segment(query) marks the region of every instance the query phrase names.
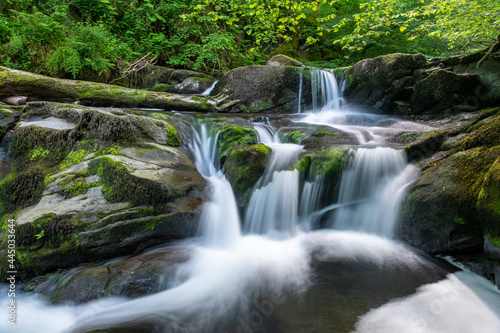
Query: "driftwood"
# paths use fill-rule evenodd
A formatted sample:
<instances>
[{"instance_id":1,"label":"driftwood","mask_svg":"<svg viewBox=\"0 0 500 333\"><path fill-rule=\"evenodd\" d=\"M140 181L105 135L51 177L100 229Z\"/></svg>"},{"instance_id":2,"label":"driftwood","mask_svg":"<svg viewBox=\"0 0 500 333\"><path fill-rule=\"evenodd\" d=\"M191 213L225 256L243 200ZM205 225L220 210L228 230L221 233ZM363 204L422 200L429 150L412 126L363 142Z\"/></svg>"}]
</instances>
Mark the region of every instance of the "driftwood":
<instances>
[{"instance_id":1,"label":"driftwood","mask_svg":"<svg viewBox=\"0 0 500 333\"><path fill-rule=\"evenodd\" d=\"M16 95L35 96L42 99L72 101L85 105L100 106L154 108L167 110L211 112L224 111L229 103L222 104L219 98L210 98L194 95L186 95L156 92L134 89L94 82L59 79L8 68L0 66L0 96L11 96Z\"/></svg>"}]
</instances>

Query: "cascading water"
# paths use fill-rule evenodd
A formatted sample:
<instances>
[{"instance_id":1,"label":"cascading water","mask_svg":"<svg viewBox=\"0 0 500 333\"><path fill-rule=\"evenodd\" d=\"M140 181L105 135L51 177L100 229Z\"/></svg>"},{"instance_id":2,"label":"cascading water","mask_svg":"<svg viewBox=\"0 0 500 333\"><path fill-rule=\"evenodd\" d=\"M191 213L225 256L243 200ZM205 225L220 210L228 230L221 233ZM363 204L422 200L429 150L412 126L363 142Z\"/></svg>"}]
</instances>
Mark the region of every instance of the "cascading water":
<instances>
[{"instance_id":1,"label":"cascading water","mask_svg":"<svg viewBox=\"0 0 500 333\"><path fill-rule=\"evenodd\" d=\"M211 86L204 91L203 90L202 95L210 95L211 91L213 90L215 86L218 82L218 80L217 80L213 82Z\"/></svg>"},{"instance_id":2,"label":"cascading water","mask_svg":"<svg viewBox=\"0 0 500 333\"><path fill-rule=\"evenodd\" d=\"M206 239L207 246L225 248L235 246L240 236L240 223L238 210L231 185L221 170L216 168L217 144L218 136L210 135L203 123L199 132L193 129L193 139L190 146L195 158L195 163L199 171L209 184L210 198L203 208L200 220L200 225L202 229L202 234Z\"/></svg>"},{"instance_id":3,"label":"cascading water","mask_svg":"<svg viewBox=\"0 0 500 333\"><path fill-rule=\"evenodd\" d=\"M351 151L351 158L341 178L338 203L342 206L336 210L333 224L336 229L347 230L356 230L386 237L392 237L399 217L400 208L405 197L405 188L419 177L419 170L407 162L405 152L392 149L378 147L380 148L367 149L361 148L356 151Z\"/></svg>"},{"instance_id":4,"label":"cascading water","mask_svg":"<svg viewBox=\"0 0 500 333\"><path fill-rule=\"evenodd\" d=\"M311 82L312 94L313 110L340 110L342 100L338 83L333 73L323 70L313 70L311 73Z\"/></svg>"},{"instance_id":5,"label":"cascading water","mask_svg":"<svg viewBox=\"0 0 500 333\"><path fill-rule=\"evenodd\" d=\"M303 147L295 144L287 144L281 143L279 136L273 127L266 125L256 125L255 128L259 135L260 142L265 144L272 149L270 161L264 174L257 184L257 189L252 193L245 217L245 230L250 233L257 234L272 234L276 237L290 237L296 233L299 197L299 172L296 170L286 170L297 161L299 154Z\"/></svg>"}]
</instances>

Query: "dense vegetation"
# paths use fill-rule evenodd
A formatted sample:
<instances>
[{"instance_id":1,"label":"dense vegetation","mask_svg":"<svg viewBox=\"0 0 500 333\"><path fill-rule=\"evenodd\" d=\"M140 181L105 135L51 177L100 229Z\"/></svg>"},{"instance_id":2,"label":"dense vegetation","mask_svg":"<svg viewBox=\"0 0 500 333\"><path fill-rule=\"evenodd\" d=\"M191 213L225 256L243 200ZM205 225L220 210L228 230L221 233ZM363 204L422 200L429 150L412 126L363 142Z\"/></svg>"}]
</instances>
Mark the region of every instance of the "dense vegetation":
<instances>
[{"instance_id":1,"label":"dense vegetation","mask_svg":"<svg viewBox=\"0 0 500 333\"><path fill-rule=\"evenodd\" d=\"M61 77L96 79L106 81L118 77L131 65L152 62L176 68L188 68L207 71L223 70L253 63L263 63L270 54L283 53L317 65L334 67L348 64L363 58L394 52L420 52L429 56L446 55L483 48L496 40L500 14L500 0L379 0L373 1L359 0L315 1L286 0L4 0L0 0L0 65Z\"/></svg>"}]
</instances>

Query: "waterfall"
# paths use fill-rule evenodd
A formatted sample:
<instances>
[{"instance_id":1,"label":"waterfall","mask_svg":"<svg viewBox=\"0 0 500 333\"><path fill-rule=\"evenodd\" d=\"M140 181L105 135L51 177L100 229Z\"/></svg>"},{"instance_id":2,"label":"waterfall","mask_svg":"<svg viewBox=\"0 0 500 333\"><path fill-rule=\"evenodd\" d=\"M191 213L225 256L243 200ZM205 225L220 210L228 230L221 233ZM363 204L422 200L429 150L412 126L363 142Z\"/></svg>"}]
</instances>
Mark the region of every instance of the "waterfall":
<instances>
[{"instance_id":1,"label":"waterfall","mask_svg":"<svg viewBox=\"0 0 500 333\"><path fill-rule=\"evenodd\" d=\"M200 219L201 234L205 237L206 245L210 247L223 248L234 247L240 237L240 220L237 205L231 185L226 178L222 171L216 167L217 145L218 136L210 135L205 125L206 124L202 124L199 133L193 127L193 139L189 146L195 158L195 164L198 170L207 181L210 194L209 201L204 204Z\"/></svg>"},{"instance_id":2,"label":"waterfall","mask_svg":"<svg viewBox=\"0 0 500 333\"><path fill-rule=\"evenodd\" d=\"M416 167L407 163L406 152L387 148L378 147L371 149L365 149L361 148L356 151L351 151L350 161L341 178L338 202L341 206L336 210L334 218L334 228L344 230L356 230L386 237L392 237L399 216L400 210L406 191L406 187L418 177L419 173Z\"/></svg>"},{"instance_id":3,"label":"waterfall","mask_svg":"<svg viewBox=\"0 0 500 333\"><path fill-rule=\"evenodd\" d=\"M271 180L267 185L254 191L251 197L246 216L246 220L248 227L246 230L250 233L259 234L268 234L279 237L294 235L296 231L298 210L299 184L299 173L296 169L292 171L283 171L279 172L275 171L272 175Z\"/></svg>"},{"instance_id":4,"label":"waterfall","mask_svg":"<svg viewBox=\"0 0 500 333\"><path fill-rule=\"evenodd\" d=\"M334 74L328 71L318 69L311 72L311 85L312 91L313 111L340 110L341 106L341 96L340 89Z\"/></svg>"},{"instance_id":5,"label":"waterfall","mask_svg":"<svg viewBox=\"0 0 500 333\"><path fill-rule=\"evenodd\" d=\"M210 95L211 91L213 90L215 86L218 82L218 80L217 80L213 82L211 86L204 91L203 90L202 95Z\"/></svg>"},{"instance_id":6,"label":"waterfall","mask_svg":"<svg viewBox=\"0 0 500 333\"><path fill-rule=\"evenodd\" d=\"M303 79L303 75L302 71L300 72L299 85L298 103L298 108L297 113L301 113L302 94Z\"/></svg>"},{"instance_id":7,"label":"waterfall","mask_svg":"<svg viewBox=\"0 0 500 333\"><path fill-rule=\"evenodd\" d=\"M287 144L281 143L279 136L275 129L269 125L257 124L255 128L259 135L259 141L265 144L271 148L271 158L264 174L257 183L256 190L252 193L245 217L245 231L256 234L269 234L280 238L292 236L296 233L299 199L299 172L296 170L291 171L287 170L297 161L303 146L292 144Z\"/></svg>"}]
</instances>

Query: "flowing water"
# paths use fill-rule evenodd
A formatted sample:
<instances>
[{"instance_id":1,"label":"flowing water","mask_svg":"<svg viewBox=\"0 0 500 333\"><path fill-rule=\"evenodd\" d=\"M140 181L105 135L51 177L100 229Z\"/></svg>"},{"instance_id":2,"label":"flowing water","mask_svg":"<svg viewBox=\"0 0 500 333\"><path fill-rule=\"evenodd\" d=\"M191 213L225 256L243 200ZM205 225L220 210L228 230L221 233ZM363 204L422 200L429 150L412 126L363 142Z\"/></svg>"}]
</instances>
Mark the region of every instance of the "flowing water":
<instances>
[{"instance_id":1,"label":"flowing water","mask_svg":"<svg viewBox=\"0 0 500 333\"><path fill-rule=\"evenodd\" d=\"M300 121L311 124L316 122L351 133L357 139L348 157L335 200L325 199L325 189L328 185L322 176L305 182L298 171L291 169L304 147L300 145L282 143L278 132L271 125L263 123L254 125L261 141L272 149L270 160L262 177L256 184L247 209L241 221L231 186L218 166L217 145L218 138L206 124L192 128L192 138L189 146L195 158L196 166L207 182L207 199L200 218L201 238L195 247L190 260L181 265L175 281L168 290L133 300L109 298L77 306L68 305L50 306L38 296L19 295L18 326L9 328L5 320L0 323L0 332L89 332L95 330L110 332L374 332L464 332L499 333L500 296L497 289L488 282L470 273L461 271L444 261L427 256L391 239L408 185L418 177L418 171L408 163L403 152L382 146L367 148L367 143L383 143L383 136L376 133L377 126L386 126L388 118L346 109L333 74L325 71L313 74L314 112L307 112ZM317 217L325 220L329 228L316 230L310 222Z\"/></svg>"}]
</instances>

